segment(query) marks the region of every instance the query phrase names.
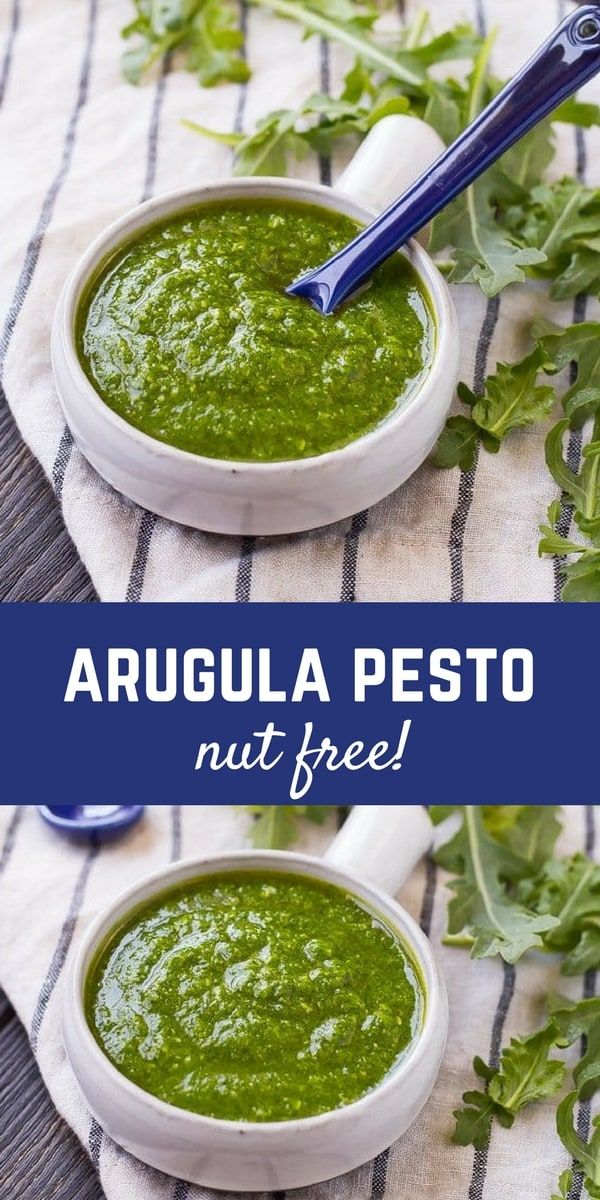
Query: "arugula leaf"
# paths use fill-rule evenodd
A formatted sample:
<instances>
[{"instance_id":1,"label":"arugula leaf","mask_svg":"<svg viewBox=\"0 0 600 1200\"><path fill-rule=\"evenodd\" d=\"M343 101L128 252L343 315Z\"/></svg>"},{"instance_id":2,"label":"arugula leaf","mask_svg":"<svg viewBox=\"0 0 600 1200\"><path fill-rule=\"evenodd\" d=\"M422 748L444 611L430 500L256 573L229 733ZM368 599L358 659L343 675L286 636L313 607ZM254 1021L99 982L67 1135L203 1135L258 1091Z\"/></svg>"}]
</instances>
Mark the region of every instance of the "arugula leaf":
<instances>
[{"instance_id":1,"label":"arugula leaf","mask_svg":"<svg viewBox=\"0 0 600 1200\"><path fill-rule=\"evenodd\" d=\"M511 1039L509 1046L502 1051L498 1068L494 1069L488 1066L479 1058L474 1059L474 1070L485 1082L485 1092L469 1091L463 1095L463 1108L455 1110L456 1125L452 1141L462 1145L472 1144L482 1150L489 1141L492 1121L496 1119L505 1127L511 1127L518 1112L529 1104L556 1094L563 1085L566 1073L565 1065L560 1059L550 1058L550 1051L556 1046L557 1028L552 1019L543 1029L527 1037Z\"/></svg>"},{"instance_id":2,"label":"arugula leaf","mask_svg":"<svg viewBox=\"0 0 600 1200\"><path fill-rule=\"evenodd\" d=\"M542 183L534 187L517 220L515 225L526 244L542 252L545 260L536 273L553 280L551 294L556 299L570 298L585 290L597 293L599 288L600 258L600 189L591 188L574 179L568 177L552 183Z\"/></svg>"},{"instance_id":3,"label":"arugula leaf","mask_svg":"<svg viewBox=\"0 0 600 1200\"><path fill-rule=\"evenodd\" d=\"M588 602L595 603L600 602L600 552L590 552L583 554L578 562L570 564L563 568L563 573L566 579L562 592L562 600L566 602Z\"/></svg>"},{"instance_id":4,"label":"arugula leaf","mask_svg":"<svg viewBox=\"0 0 600 1200\"><path fill-rule=\"evenodd\" d=\"M551 857L557 840L562 828L559 818L560 807L555 805L539 805L499 806L495 805L483 807L483 818L485 826L489 833L511 849L521 862L525 862L530 871L539 871Z\"/></svg>"},{"instance_id":5,"label":"arugula leaf","mask_svg":"<svg viewBox=\"0 0 600 1200\"><path fill-rule=\"evenodd\" d=\"M506 1127L511 1127L517 1114L531 1103L551 1097L561 1090L566 1077L566 1063L551 1055L554 1049L564 1049L581 1037L586 1038L586 1050L573 1071L580 1099L589 1100L600 1087L600 997L577 1002L561 996L551 996L549 1000L549 1018L545 1026L529 1036L513 1038L503 1051L497 1068L491 1068L478 1057L473 1061L474 1070L484 1083L483 1091L468 1091L463 1096L463 1107L455 1111L456 1127L452 1140L462 1145L472 1144L480 1150L487 1145L494 1119Z\"/></svg>"},{"instance_id":6,"label":"arugula leaf","mask_svg":"<svg viewBox=\"0 0 600 1200\"><path fill-rule=\"evenodd\" d=\"M500 444L512 429L530 427L544 420L550 412L554 399L553 387L537 385L536 380L542 365L540 349L536 349L519 363L512 365L499 363L495 374L487 378L485 393L481 396L475 396L463 383L459 393L460 398L471 407L473 421L481 433L488 448L499 449Z\"/></svg>"},{"instance_id":7,"label":"arugula leaf","mask_svg":"<svg viewBox=\"0 0 600 1200\"><path fill-rule=\"evenodd\" d=\"M511 284L525 282L528 267L544 262L543 252L522 245L496 220L495 187L493 176L488 172L433 221L430 248L432 254L454 246L452 268L448 277L451 283L477 283L487 297L494 297Z\"/></svg>"},{"instance_id":8,"label":"arugula leaf","mask_svg":"<svg viewBox=\"0 0 600 1200\"><path fill-rule=\"evenodd\" d=\"M538 547L540 555L579 556L579 561L569 563L562 568L565 581L562 591L562 599L568 602L596 602L600 600L600 323L584 322L562 330L545 322L538 322L533 331L544 361L543 371L554 374L569 365L576 376L561 401L567 416L550 430L545 442L545 456L548 469L561 489L564 503L572 507L574 524L587 540L587 545L562 536L555 527L559 518L559 505L550 506L547 523L540 526L542 537ZM580 428L589 416L596 417L591 441L584 448L579 470L575 472L566 461L563 450L564 437L569 428Z\"/></svg>"},{"instance_id":9,"label":"arugula leaf","mask_svg":"<svg viewBox=\"0 0 600 1200\"><path fill-rule=\"evenodd\" d=\"M591 543L591 548L564 537L554 528L559 518L558 510L541 528L540 555L582 555L580 562L565 566L563 598L571 601L600 600L600 559L596 552L600 547L600 322L584 322L562 329L543 320L531 326L535 347L524 359L514 364L499 363L495 374L486 379L484 395L478 397L462 382L458 388L458 397L470 410L470 416L454 415L447 420L431 459L440 468L459 467L466 471L472 468L479 444L491 452L496 452L511 429L533 426L544 421L551 412L555 397L553 385L538 382L541 375L555 375L569 366L574 377L562 400L567 418L557 423L547 436L545 450L547 466L574 511L574 524ZM576 474L564 460L563 443L567 428L580 428L588 417L597 414L597 427L583 452L581 469Z\"/></svg>"},{"instance_id":10,"label":"arugula leaf","mask_svg":"<svg viewBox=\"0 0 600 1200\"><path fill-rule=\"evenodd\" d=\"M594 997L577 1002L562 996L550 997L549 1006L555 1024L559 1031L564 1046L570 1045L579 1038L585 1038L584 1050L573 1071L573 1077L581 1099L585 1101L589 1101L600 1088L600 997Z\"/></svg>"},{"instance_id":11,"label":"arugula leaf","mask_svg":"<svg viewBox=\"0 0 600 1200\"><path fill-rule=\"evenodd\" d=\"M459 465L462 470L468 470L473 464L477 447L480 442L488 451L496 453L508 433L513 429L531 427L545 420L551 411L555 396L553 386L537 384L538 374L544 368L546 353L543 346L538 346L518 364L498 363L496 373L486 379L484 395L478 397L463 383L459 384L458 395L461 401L471 409L471 417L457 416L449 418L436 446L433 457L434 464L442 469Z\"/></svg>"},{"instance_id":12,"label":"arugula leaf","mask_svg":"<svg viewBox=\"0 0 600 1200\"><path fill-rule=\"evenodd\" d=\"M575 377L562 400L563 409L570 422L572 428L581 428L587 419L600 410L600 322L584 322L561 328L539 320L532 326L532 334L537 341L545 361L544 371L556 373L568 367L575 370Z\"/></svg>"},{"instance_id":13,"label":"arugula leaf","mask_svg":"<svg viewBox=\"0 0 600 1200\"><path fill-rule=\"evenodd\" d=\"M517 241L511 232L498 222L496 210L499 195L514 194L514 188L501 166L492 168L473 184L433 221L430 248L433 253L453 247L453 265L449 277L452 282L477 282L487 296L494 296L511 283L524 281L527 268L544 260L544 254L535 248ZM463 127L473 122L490 98L488 67L494 37L492 33L485 39L469 79L466 96L461 97L454 88L454 94L445 93L446 101L451 103L451 125L447 127L448 111L442 122L440 110L440 92L437 99L437 109L431 104L426 112L427 118L436 124L440 132L445 124L445 134L454 133L457 120Z\"/></svg>"},{"instance_id":14,"label":"arugula leaf","mask_svg":"<svg viewBox=\"0 0 600 1200\"><path fill-rule=\"evenodd\" d=\"M449 943L472 944L473 955L499 952L511 962L536 938L539 948L563 955L563 972L597 967L600 950L600 865L581 853L558 859L552 857L560 827L558 806L505 805L499 806L432 806L429 814L437 825L451 814L462 813L463 825L435 855L439 864L460 877L450 885L455 894L449 905ZM589 1101L600 1089L600 996L579 1001L552 994L548 999L548 1020L541 1029L524 1037L513 1038L501 1054L497 1067L490 1066L477 1057L472 1065L483 1086L464 1092L462 1106L455 1110L454 1142L482 1150L488 1145L494 1121L509 1129L521 1110L532 1103L555 1096L563 1086L567 1073L566 1063L556 1054L581 1039L581 1054L572 1071L576 1091L557 1109L558 1131L582 1173L590 1197L600 1200L600 1115L594 1123L591 1141L587 1147L573 1128L574 1100ZM573 1174L569 1169L562 1174L553 1200L568 1200ZM543 930L529 923L531 917L553 921ZM559 504L554 503L550 520L555 521Z\"/></svg>"},{"instance_id":15,"label":"arugula leaf","mask_svg":"<svg viewBox=\"0 0 600 1200\"><path fill-rule=\"evenodd\" d=\"M250 72L242 53L243 41L243 34L237 27L237 13L231 14L223 4L223 0L205 0L199 9L194 22L194 32L187 49L187 69L195 73L202 86L209 87L223 81L242 83L248 80Z\"/></svg>"},{"instance_id":16,"label":"arugula leaf","mask_svg":"<svg viewBox=\"0 0 600 1200\"><path fill-rule=\"evenodd\" d=\"M583 930L576 944L564 958L561 968L562 973L569 976L583 974L590 970L600 969L600 919L598 918L593 923L590 919L589 926Z\"/></svg>"},{"instance_id":17,"label":"arugula leaf","mask_svg":"<svg viewBox=\"0 0 600 1200\"><path fill-rule=\"evenodd\" d=\"M196 73L202 86L211 86L220 81L244 82L250 75L242 53L243 37L238 27L237 9L230 0L134 0L136 18L121 31L125 40L135 37L134 45L125 51L121 59L123 73L129 82L137 84L155 63L175 51L180 51L184 67Z\"/></svg>"},{"instance_id":18,"label":"arugula leaf","mask_svg":"<svg viewBox=\"0 0 600 1200\"><path fill-rule=\"evenodd\" d=\"M586 1188L590 1196L596 1200L600 1197L600 1114L593 1119L590 1139L586 1144L576 1130L574 1122L574 1109L579 1097L576 1090L569 1093L558 1106L556 1119L557 1131L566 1149L575 1161L577 1169L582 1172Z\"/></svg>"},{"instance_id":19,"label":"arugula leaf","mask_svg":"<svg viewBox=\"0 0 600 1200\"><path fill-rule=\"evenodd\" d=\"M454 247L450 280L456 282L478 282L487 296L494 296L511 282L522 282L528 274L555 273L559 227L566 232L571 228L569 216L565 219L561 206L565 199L556 193L553 185L538 185L555 154L554 124L563 122L588 126L600 124L600 109L595 105L585 105L575 99L566 102L505 154L500 161L434 221L431 245L433 252ZM424 115L449 145L502 85L485 76L491 43L489 38L484 45L466 90L450 80L435 85ZM552 263L548 262L553 244L545 245L556 227L556 238ZM565 251L561 245L563 269L567 266ZM569 186L580 187L575 181L567 181Z\"/></svg>"},{"instance_id":20,"label":"arugula leaf","mask_svg":"<svg viewBox=\"0 0 600 1200\"><path fill-rule=\"evenodd\" d=\"M409 104L405 97L396 96L377 108L362 108L342 100L334 100L325 95L318 93L309 98L299 110L279 110L258 121L254 132L246 136L237 136L234 143L230 135L225 135L229 144L235 145L234 175L285 174L289 155L300 161L310 148L320 154L330 154L334 139L353 134L362 135L370 129L373 123L392 112L402 113L407 111ZM210 132L188 122L196 131L223 141L223 135Z\"/></svg>"},{"instance_id":21,"label":"arugula leaf","mask_svg":"<svg viewBox=\"0 0 600 1200\"><path fill-rule=\"evenodd\" d=\"M489 76L488 65L493 36L484 40L466 23L431 36L426 13L396 35L381 35L376 24L379 13L376 4L354 0L250 0L255 5L302 26L306 36L317 35L352 51L354 59L340 98L311 97L296 110L276 110L264 116L250 135L237 137L185 121L190 130L235 146L237 174L284 173L290 157L301 159L309 149L329 155L335 140L351 135L361 137L387 113L411 111L427 120L450 142L476 116L501 85ZM452 249L452 281L478 283L489 297L532 273L550 274L561 265L561 296L595 283L600 249L597 214L599 192L569 180L560 185L539 184L554 154L553 124L562 120L588 127L600 121L598 107L569 99L433 222L432 249ZM134 0L135 18L121 32L130 45L122 58L125 76L136 84L155 63L173 55L207 87L224 80L242 82L249 77L234 0ZM473 462L476 445L473 428L456 424L448 462ZM475 63L466 85L430 75L431 69L449 61L467 59ZM560 187L569 191L566 201Z\"/></svg>"},{"instance_id":22,"label":"arugula leaf","mask_svg":"<svg viewBox=\"0 0 600 1200\"><path fill-rule=\"evenodd\" d=\"M600 968L600 865L580 853L558 860L549 859L535 877L518 884L518 897L538 913L553 915L557 920L557 926L545 933L544 942L548 950L559 951L567 956L561 967L563 974L578 974L584 962L584 970L591 966ZM585 937L583 947L580 941Z\"/></svg>"},{"instance_id":23,"label":"arugula leaf","mask_svg":"<svg viewBox=\"0 0 600 1200\"><path fill-rule=\"evenodd\" d=\"M520 214L523 202L532 189L543 177L547 168L551 163L555 155L556 149L554 131L554 123L558 118L558 114L553 114L535 127L530 133L507 152L500 161L498 168L502 173L502 187L499 191L499 199L504 199L503 209L506 204L506 196L510 200L513 195L517 204L516 213ZM510 180L514 188L519 188L518 192L513 192L506 182ZM505 222L503 211L500 215L503 225ZM513 213L509 207L508 213Z\"/></svg>"},{"instance_id":24,"label":"arugula leaf","mask_svg":"<svg viewBox=\"0 0 600 1200\"><path fill-rule=\"evenodd\" d=\"M322 824L328 813L332 811L334 806L293 805L249 805L244 808L255 817L250 834L253 845L258 848L284 849L295 841L298 833L297 822L299 818L304 818L318 824Z\"/></svg>"},{"instance_id":25,"label":"arugula leaf","mask_svg":"<svg viewBox=\"0 0 600 1200\"><path fill-rule=\"evenodd\" d=\"M478 428L473 419L460 415L454 415L448 419L432 454L432 461L439 469L451 469L457 466L464 472L471 470L474 465L478 446L481 440Z\"/></svg>"},{"instance_id":26,"label":"arugula leaf","mask_svg":"<svg viewBox=\"0 0 600 1200\"><path fill-rule=\"evenodd\" d=\"M312 95L296 109L275 110L259 120L254 130L245 136L214 132L190 121L183 122L194 131L235 147L234 173L238 175L285 174L291 158L301 161L309 148L321 155L331 155L335 141L349 136L361 138L380 120L388 115L423 110L429 86L427 71L430 65L455 57L471 56L482 41L469 25L459 25L425 43L421 41L427 27L426 17L401 32L394 49L386 42L385 53L393 56L395 75L374 63L370 51L365 54L363 25L371 26L373 16L356 13L376 14L376 10L362 10L351 0L314 0L307 13L305 4L301 5L305 25L323 17L343 21L346 34L351 28L361 40L362 51L347 74L341 96L337 98L319 93ZM286 11L280 14L289 16L289 0L284 0ZM398 70L408 78L399 79Z\"/></svg>"},{"instance_id":27,"label":"arugula leaf","mask_svg":"<svg viewBox=\"0 0 600 1200\"><path fill-rule=\"evenodd\" d=\"M244 175L280 175L285 174L287 163L287 153L292 149L297 160L306 155L307 147L306 142L296 135L294 130L297 114L290 110L277 110L258 122L255 133L250 137L239 134L229 134L213 131L189 121L184 122L193 131L235 148L234 173Z\"/></svg>"},{"instance_id":28,"label":"arugula leaf","mask_svg":"<svg viewBox=\"0 0 600 1200\"><path fill-rule=\"evenodd\" d=\"M468 1090L462 1095L463 1106L453 1111L456 1125L451 1139L455 1144L463 1146L472 1144L477 1150L484 1150L489 1142L494 1118L506 1128L510 1128L514 1122L515 1117L496 1104L485 1091ZM473 1063L475 1067L482 1061L476 1058Z\"/></svg>"},{"instance_id":29,"label":"arugula leaf","mask_svg":"<svg viewBox=\"0 0 600 1200\"><path fill-rule=\"evenodd\" d=\"M574 96L562 103L554 112L551 120L577 126L588 129L600 125L600 106L596 104L583 102Z\"/></svg>"},{"instance_id":30,"label":"arugula leaf","mask_svg":"<svg viewBox=\"0 0 600 1200\"><path fill-rule=\"evenodd\" d=\"M482 38L469 22L458 24L425 43L415 44L410 28L406 31L405 40L407 45L411 45L411 50L413 57L428 67L453 60L472 59L476 56L482 46Z\"/></svg>"},{"instance_id":31,"label":"arugula leaf","mask_svg":"<svg viewBox=\"0 0 600 1200\"><path fill-rule=\"evenodd\" d=\"M558 1192L553 1194L550 1200L569 1200L569 1196L573 1185L573 1174L572 1170L568 1169L561 1173L558 1182Z\"/></svg>"},{"instance_id":32,"label":"arugula leaf","mask_svg":"<svg viewBox=\"0 0 600 1200\"><path fill-rule=\"evenodd\" d=\"M340 11L340 0L264 0L250 0L253 5L267 8L281 17L296 21L310 34L316 34L328 40L342 44L368 65L403 84L420 90L426 78L424 65L410 52L401 51L397 53L390 51L371 37L369 31L377 15L376 9L363 10L357 5L344 3Z\"/></svg>"},{"instance_id":33,"label":"arugula leaf","mask_svg":"<svg viewBox=\"0 0 600 1200\"><path fill-rule=\"evenodd\" d=\"M564 436L569 427L568 418L558 422L551 430L546 439L545 449L546 463L550 472L574 510L574 520L579 529L589 538L594 546L600 546L600 439L591 442L583 448L581 468L578 472L573 471L564 458L563 447Z\"/></svg>"},{"instance_id":34,"label":"arugula leaf","mask_svg":"<svg viewBox=\"0 0 600 1200\"><path fill-rule=\"evenodd\" d=\"M537 914L509 895L504 879L517 879L527 874L530 865L507 846L492 838L485 829L481 813L475 806L464 806L462 825L452 839L437 851L436 860L450 871L459 872L460 876L448 885L454 894L448 906L448 933L450 940L467 929L472 940L472 957L487 957L499 954L508 962L513 963L529 949L543 946L541 935L559 923L551 914Z\"/></svg>"},{"instance_id":35,"label":"arugula leaf","mask_svg":"<svg viewBox=\"0 0 600 1200\"><path fill-rule=\"evenodd\" d=\"M501 1054L499 1069L490 1080L488 1090L492 1099L504 1109L514 1114L530 1103L551 1096L562 1088L566 1072L565 1064L561 1060L549 1058L549 1052L556 1043L556 1031L551 1022L547 1027L527 1037L511 1039L509 1046Z\"/></svg>"},{"instance_id":36,"label":"arugula leaf","mask_svg":"<svg viewBox=\"0 0 600 1200\"><path fill-rule=\"evenodd\" d=\"M556 531L555 527L560 515L560 501L559 505L559 513L556 512L555 501L550 506L548 512L548 523L540 525L540 532L544 535L540 541L538 551L540 556L547 554L561 557L574 554L584 554L585 546L568 539Z\"/></svg>"},{"instance_id":37,"label":"arugula leaf","mask_svg":"<svg viewBox=\"0 0 600 1200\"><path fill-rule=\"evenodd\" d=\"M522 207L526 209L531 200L532 189L543 179L546 169L552 161L556 150L554 124L567 124L589 128L600 123L600 107L594 104L586 104L579 101L575 96L563 103L548 117L537 125L532 131L505 154L498 165L504 176L504 195L510 194L506 186L507 179L520 188L519 201L516 213L520 214ZM501 213L500 218L504 222L505 214Z\"/></svg>"}]
</instances>

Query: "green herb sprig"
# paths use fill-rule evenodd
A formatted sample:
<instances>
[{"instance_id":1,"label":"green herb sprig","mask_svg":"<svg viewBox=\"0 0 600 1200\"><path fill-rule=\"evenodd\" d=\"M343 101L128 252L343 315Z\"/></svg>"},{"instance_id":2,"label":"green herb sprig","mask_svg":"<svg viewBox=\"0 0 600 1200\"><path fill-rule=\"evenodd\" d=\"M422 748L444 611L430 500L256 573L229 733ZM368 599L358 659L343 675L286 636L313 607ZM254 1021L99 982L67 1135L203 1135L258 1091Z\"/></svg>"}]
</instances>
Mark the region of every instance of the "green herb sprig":
<instances>
[{"instance_id":1,"label":"green herb sprig","mask_svg":"<svg viewBox=\"0 0 600 1200\"><path fill-rule=\"evenodd\" d=\"M242 53L243 37L239 27L237 10L231 0L133 0L136 16L121 32L126 41L134 40L122 55L122 69L125 77L130 83L137 84L157 64L177 53L184 67L194 72L203 86L211 86L222 81L242 83L248 79L250 73Z\"/></svg>"},{"instance_id":2,"label":"green herb sprig","mask_svg":"<svg viewBox=\"0 0 600 1200\"><path fill-rule=\"evenodd\" d=\"M459 937L464 945L465 931L472 947L472 956L480 958L499 954L508 962L513 963L529 949L543 947L543 935L559 922L551 913L539 913L509 892L508 884L521 879L533 869L533 862L514 850L508 840L491 836L486 828L483 814L474 806L465 806L460 828L451 840L438 851L437 861L457 876L449 885L453 895L448 907L448 940ZM554 815L551 809L541 809L543 824L551 822L554 829ZM522 823L526 809L516 819L516 828Z\"/></svg>"},{"instance_id":3,"label":"green herb sprig","mask_svg":"<svg viewBox=\"0 0 600 1200\"><path fill-rule=\"evenodd\" d=\"M470 416L454 416L449 419L438 442L433 458L435 465L445 468L458 466L467 471L473 464L478 444L495 454L507 436L513 429L530 427L543 423L549 416L556 400L555 387L542 377L555 376L567 366L574 368L575 378L561 400L566 419L561 429L553 432L547 457L549 468L555 477L560 471L562 435L567 427L580 428L589 417L600 411L600 322L587 322L560 328L548 322L537 321L532 327L533 350L517 363L500 363L486 381L482 395L475 395L463 382L458 387L458 397L470 410ZM580 497L573 479L562 471L563 480L575 494L574 504Z\"/></svg>"},{"instance_id":4,"label":"green herb sprig","mask_svg":"<svg viewBox=\"0 0 600 1200\"><path fill-rule=\"evenodd\" d=\"M575 1002L559 996L550 996L549 1001L550 1015L546 1024L535 1033L523 1038L514 1038L501 1054L498 1067L492 1068L478 1058L474 1058L474 1071L483 1082L483 1089L464 1092L462 1107L454 1111L456 1124L452 1140L459 1145L472 1145L481 1150L488 1144L494 1120L507 1129L512 1126L519 1112L530 1104L556 1096L562 1089L569 1074L565 1062L555 1053L570 1046L584 1036L586 1047L571 1073L574 1088L558 1106L556 1118L559 1136L585 1176L585 1182L590 1196L597 1196L593 1190L600 1176L596 1177L600 1136L586 1145L573 1128L573 1113L576 1102L590 1100L600 1087L600 1065L598 1061L598 1048L600 1044L600 998ZM563 1175L558 1188L564 1188Z\"/></svg>"},{"instance_id":5,"label":"green herb sprig","mask_svg":"<svg viewBox=\"0 0 600 1200\"><path fill-rule=\"evenodd\" d=\"M251 844L258 848L285 849L298 838L298 821L304 819L319 825L323 824L329 814L335 810L335 806L298 805L250 805L243 808L254 817L250 832Z\"/></svg>"},{"instance_id":6,"label":"green herb sprig","mask_svg":"<svg viewBox=\"0 0 600 1200\"><path fill-rule=\"evenodd\" d=\"M503 1050L498 1068L489 1067L479 1056L473 1060L474 1071L484 1084L483 1090L470 1090L463 1094L463 1106L454 1112L456 1124L452 1140L459 1145L472 1145L481 1150L488 1145L493 1121L497 1120L502 1127L511 1128L520 1110L533 1102L551 1097L561 1090L566 1077L566 1068L562 1060L550 1056L550 1051L556 1047L560 1034L554 1021L550 1021L543 1029L527 1037L513 1037L508 1047Z\"/></svg>"},{"instance_id":7,"label":"green herb sprig","mask_svg":"<svg viewBox=\"0 0 600 1200\"><path fill-rule=\"evenodd\" d=\"M429 810L434 821L438 823L452 812L461 813L459 830L436 852L436 861L454 877L448 885L453 895L448 907L447 943L468 946L474 958L499 955L512 964L531 948L562 954L561 972L569 976L600 967L600 865L580 853L557 859L552 853L561 827L556 806L537 805L494 808L467 806L458 810L436 805Z\"/></svg>"},{"instance_id":8,"label":"green herb sprig","mask_svg":"<svg viewBox=\"0 0 600 1200\"><path fill-rule=\"evenodd\" d=\"M561 972L568 976L600 968L600 865L581 853L556 858L555 847L560 828L559 809L553 806L435 807L429 811L437 824L453 812L461 817L459 829L436 853L437 861L455 876L449 885L453 895L448 907L448 944L469 946L474 958L496 953L512 963L531 947L561 956ZM562 1173L552 1200L567 1200L577 1173L592 1200L600 1199L600 1117L593 1122L590 1140L586 1144L575 1127L574 1112L577 1102L589 1102L600 1089L600 996L577 1001L551 993L545 1000L549 1018L541 1028L528 1036L512 1038L493 1067L476 1056L472 1067L482 1086L464 1092L462 1106L456 1109L453 1141L460 1146L472 1145L481 1150L487 1146L494 1122L509 1129L523 1109L535 1102L555 1098L570 1077L572 1089L556 1108L557 1133L575 1165ZM569 1068L559 1053L579 1042L579 1059ZM546 929L535 928L530 921L541 917L552 918Z\"/></svg>"},{"instance_id":9,"label":"green herb sprig","mask_svg":"<svg viewBox=\"0 0 600 1200\"><path fill-rule=\"evenodd\" d=\"M374 8L363 10L351 0L344 0L341 10L335 0L333 5L301 4L286 0L263 0L275 13L295 19L310 33L318 33L351 49L356 57L345 78L341 94L336 98L316 92L295 109L278 109L259 119L254 130L246 135L213 131L192 121L183 122L193 131L234 148L234 175L285 174L291 159L301 161L310 149L319 154L330 155L337 141L350 137L361 138L383 117L396 113L412 113L423 116L436 85L429 77L430 67L455 59L472 59L482 42L470 25L460 24L438 36L431 36L426 13L394 37L377 40L372 26L379 12ZM358 26L356 13L362 13Z\"/></svg>"},{"instance_id":10,"label":"green herb sprig","mask_svg":"<svg viewBox=\"0 0 600 1200\"><path fill-rule=\"evenodd\" d=\"M469 415L455 414L448 419L431 459L437 467L471 469L479 446L492 453L497 453L505 439L514 429L532 427L545 422L554 407L557 392L548 380L570 365L574 379L561 400L564 416L550 429L545 442L545 459L549 472L562 492L562 500L557 499L549 506L546 522L541 525L540 556L549 555L576 559L564 565L562 597L565 601L587 602L600 600L600 322L584 322L562 329L547 322L537 322L532 329L534 348L525 358L514 364L500 363L486 381L482 395L476 395L462 382L458 388L458 397L469 410ZM581 428L591 416L594 420L590 442L583 448L579 469L575 470L565 461L564 442L567 431ZM558 530L564 505L569 509L572 522L582 541L567 537Z\"/></svg>"}]
</instances>

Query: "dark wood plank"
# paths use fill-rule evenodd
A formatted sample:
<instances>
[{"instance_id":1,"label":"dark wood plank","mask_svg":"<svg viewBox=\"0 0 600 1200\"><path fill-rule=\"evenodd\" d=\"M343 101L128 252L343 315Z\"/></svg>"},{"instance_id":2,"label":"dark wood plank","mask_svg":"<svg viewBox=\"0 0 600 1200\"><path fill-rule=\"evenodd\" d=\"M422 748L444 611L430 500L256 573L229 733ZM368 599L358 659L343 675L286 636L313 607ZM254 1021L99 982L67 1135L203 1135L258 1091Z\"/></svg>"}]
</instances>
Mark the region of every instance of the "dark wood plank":
<instances>
[{"instance_id":1,"label":"dark wood plank","mask_svg":"<svg viewBox=\"0 0 600 1200\"><path fill-rule=\"evenodd\" d=\"M22 440L4 396L0 398L0 601L97 601L95 590L66 529L54 494L40 466Z\"/></svg>"},{"instance_id":2,"label":"dark wood plank","mask_svg":"<svg viewBox=\"0 0 600 1200\"><path fill-rule=\"evenodd\" d=\"M24 1030L4 996L0 992L0 1196L5 1200L17 1197L21 1200L104 1200L104 1194L90 1160L74 1135L55 1110L39 1073Z\"/></svg>"},{"instance_id":3,"label":"dark wood plank","mask_svg":"<svg viewBox=\"0 0 600 1200\"><path fill-rule=\"evenodd\" d=\"M14 1015L9 1002L4 994L0 990L0 1029L2 1029Z\"/></svg>"}]
</instances>

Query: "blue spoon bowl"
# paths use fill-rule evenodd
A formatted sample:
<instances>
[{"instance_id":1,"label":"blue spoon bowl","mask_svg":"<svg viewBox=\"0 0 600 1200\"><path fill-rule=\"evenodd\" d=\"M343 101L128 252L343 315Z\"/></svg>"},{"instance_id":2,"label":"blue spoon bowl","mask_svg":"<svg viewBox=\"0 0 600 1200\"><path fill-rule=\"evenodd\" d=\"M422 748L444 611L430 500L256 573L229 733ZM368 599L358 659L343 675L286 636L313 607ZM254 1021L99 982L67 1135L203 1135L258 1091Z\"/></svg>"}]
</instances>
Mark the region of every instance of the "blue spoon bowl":
<instances>
[{"instance_id":1,"label":"blue spoon bowl","mask_svg":"<svg viewBox=\"0 0 600 1200\"><path fill-rule=\"evenodd\" d=\"M296 280L286 290L288 294L307 298L321 314L328 315L362 285L379 265L424 227L499 158L600 70L600 4L586 4L565 18L537 52L460 136L404 194L326 263Z\"/></svg>"},{"instance_id":2,"label":"blue spoon bowl","mask_svg":"<svg viewBox=\"0 0 600 1200\"><path fill-rule=\"evenodd\" d=\"M118 836L127 830L140 819L146 806L140 805L81 805L38 806L38 810L42 818L56 831L70 837L86 838L93 834L100 835L105 838Z\"/></svg>"}]
</instances>

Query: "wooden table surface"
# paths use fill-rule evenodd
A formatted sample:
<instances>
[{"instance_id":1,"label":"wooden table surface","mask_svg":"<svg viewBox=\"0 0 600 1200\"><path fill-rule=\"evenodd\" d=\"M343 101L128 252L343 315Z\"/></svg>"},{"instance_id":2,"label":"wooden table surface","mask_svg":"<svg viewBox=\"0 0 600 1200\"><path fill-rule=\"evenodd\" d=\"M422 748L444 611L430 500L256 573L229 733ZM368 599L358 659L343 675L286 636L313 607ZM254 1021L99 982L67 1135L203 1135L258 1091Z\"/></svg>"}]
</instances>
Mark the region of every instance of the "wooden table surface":
<instances>
[{"instance_id":1,"label":"wooden table surface","mask_svg":"<svg viewBox=\"0 0 600 1200\"><path fill-rule=\"evenodd\" d=\"M5 398L0 389L0 576L0 601L92 601L97 599L92 583L65 528L55 496L41 468L21 439Z\"/></svg>"},{"instance_id":2,"label":"wooden table surface","mask_svg":"<svg viewBox=\"0 0 600 1200\"><path fill-rule=\"evenodd\" d=\"M3 1200L93 1200L104 1200L104 1195L90 1160L74 1135L55 1110L35 1063L26 1034L5 996L0 991L0 1195Z\"/></svg>"}]
</instances>

